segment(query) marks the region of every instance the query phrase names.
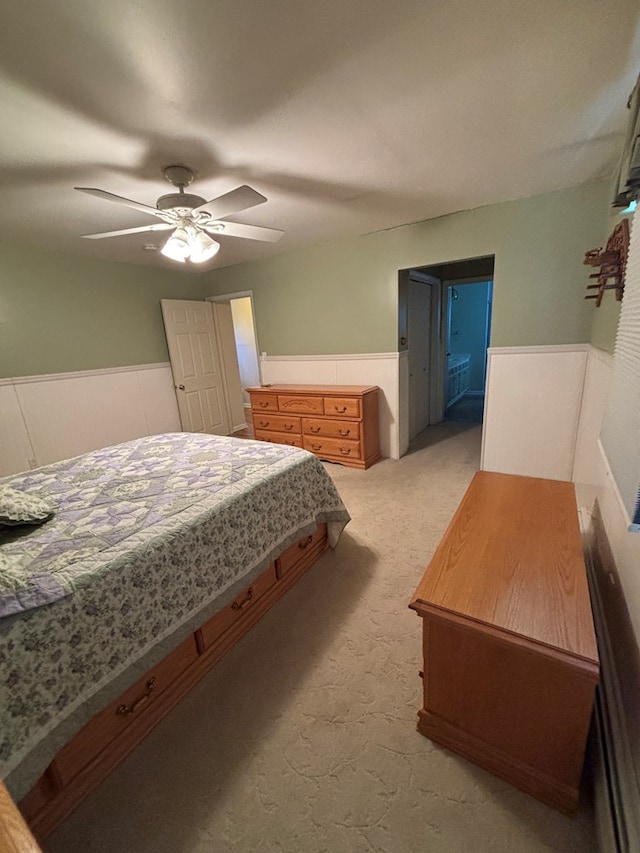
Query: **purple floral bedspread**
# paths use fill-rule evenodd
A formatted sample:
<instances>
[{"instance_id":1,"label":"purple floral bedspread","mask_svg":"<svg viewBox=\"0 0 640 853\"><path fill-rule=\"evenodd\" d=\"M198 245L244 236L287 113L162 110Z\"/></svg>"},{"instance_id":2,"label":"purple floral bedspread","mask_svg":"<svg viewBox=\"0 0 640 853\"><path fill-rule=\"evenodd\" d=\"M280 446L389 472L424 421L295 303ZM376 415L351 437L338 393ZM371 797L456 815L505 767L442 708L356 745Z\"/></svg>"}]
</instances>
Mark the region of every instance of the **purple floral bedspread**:
<instances>
[{"instance_id":1,"label":"purple floral bedspread","mask_svg":"<svg viewBox=\"0 0 640 853\"><path fill-rule=\"evenodd\" d=\"M288 446L198 434L180 433L143 438L4 479L3 483L54 502L55 516L38 528L5 528L0 535L0 708L0 771L15 799L24 795L56 753L96 712L127 688L261 572L284 548L326 521L332 547L350 517L322 464L311 454Z\"/></svg>"}]
</instances>

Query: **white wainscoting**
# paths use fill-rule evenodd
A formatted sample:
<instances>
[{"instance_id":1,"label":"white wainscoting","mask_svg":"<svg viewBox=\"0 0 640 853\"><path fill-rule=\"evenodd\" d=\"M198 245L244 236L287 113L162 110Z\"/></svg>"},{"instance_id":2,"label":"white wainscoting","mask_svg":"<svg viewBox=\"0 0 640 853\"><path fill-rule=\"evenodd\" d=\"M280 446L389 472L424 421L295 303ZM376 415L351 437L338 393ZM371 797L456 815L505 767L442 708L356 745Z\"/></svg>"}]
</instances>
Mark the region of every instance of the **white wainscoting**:
<instances>
[{"instance_id":1,"label":"white wainscoting","mask_svg":"<svg viewBox=\"0 0 640 853\"><path fill-rule=\"evenodd\" d=\"M572 477L588 353L590 344L529 347L489 348L489 352L481 464L483 470L570 481Z\"/></svg>"},{"instance_id":2,"label":"white wainscoting","mask_svg":"<svg viewBox=\"0 0 640 853\"><path fill-rule=\"evenodd\" d=\"M585 377L580 420L577 438L573 477L580 506L590 513L596 499L611 548L637 641L640 642L640 535L628 531L630 519L612 473L607 457L599 438L600 431L609 395L613 370L613 356L590 346Z\"/></svg>"},{"instance_id":3,"label":"white wainscoting","mask_svg":"<svg viewBox=\"0 0 640 853\"><path fill-rule=\"evenodd\" d=\"M261 356L262 381L266 384L288 383L301 384L318 384L377 385L381 390L379 397L380 421L380 448L382 456L397 459L400 455L398 424L399 398L398 365L399 354L394 352L366 354L285 356Z\"/></svg>"},{"instance_id":4,"label":"white wainscoting","mask_svg":"<svg viewBox=\"0 0 640 853\"><path fill-rule=\"evenodd\" d=\"M181 430L170 365L163 363L120 368L26 377L0 380L0 475L4 476L77 455L91 450L147 435Z\"/></svg>"}]
</instances>

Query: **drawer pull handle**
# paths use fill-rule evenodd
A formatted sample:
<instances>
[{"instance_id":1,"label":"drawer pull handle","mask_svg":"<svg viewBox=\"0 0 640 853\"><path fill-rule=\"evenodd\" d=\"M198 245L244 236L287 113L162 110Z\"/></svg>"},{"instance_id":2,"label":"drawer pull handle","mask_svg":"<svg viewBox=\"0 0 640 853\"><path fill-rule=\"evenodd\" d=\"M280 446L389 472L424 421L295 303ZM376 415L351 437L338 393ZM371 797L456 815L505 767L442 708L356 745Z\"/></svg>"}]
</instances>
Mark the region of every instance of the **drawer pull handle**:
<instances>
[{"instance_id":1,"label":"drawer pull handle","mask_svg":"<svg viewBox=\"0 0 640 853\"><path fill-rule=\"evenodd\" d=\"M321 428L319 426L313 427L314 426L310 427L310 432L315 433L319 433Z\"/></svg>"},{"instance_id":2,"label":"drawer pull handle","mask_svg":"<svg viewBox=\"0 0 640 853\"><path fill-rule=\"evenodd\" d=\"M339 434L344 437L348 436L350 433L350 429L344 430L339 429Z\"/></svg>"},{"instance_id":3,"label":"drawer pull handle","mask_svg":"<svg viewBox=\"0 0 640 853\"><path fill-rule=\"evenodd\" d=\"M313 535L309 535L307 538L298 543L298 548L303 550L307 548L313 541Z\"/></svg>"},{"instance_id":4,"label":"drawer pull handle","mask_svg":"<svg viewBox=\"0 0 640 853\"><path fill-rule=\"evenodd\" d=\"M262 408L267 408L269 404L268 401L259 401L259 406Z\"/></svg>"},{"instance_id":5,"label":"drawer pull handle","mask_svg":"<svg viewBox=\"0 0 640 853\"><path fill-rule=\"evenodd\" d=\"M146 688L146 692L135 701L129 705L123 704L118 707L116 711L116 715L126 716L135 713L137 709L148 701L152 694L155 686L156 680L154 676L147 681Z\"/></svg>"},{"instance_id":6,"label":"drawer pull handle","mask_svg":"<svg viewBox=\"0 0 640 853\"><path fill-rule=\"evenodd\" d=\"M340 448L340 450L341 454L345 455L349 455L351 451L351 448Z\"/></svg>"},{"instance_id":7,"label":"drawer pull handle","mask_svg":"<svg viewBox=\"0 0 640 853\"><path fill-rule=\"evenodd\" d=\"M321 450L322 446L321 444L313 444L312 442L311 448L316 451Z\"/></svg>"},{"instance_id":8,"label":"drawer pull handle","mask_svg":"<svg viewBox=\"0 0 640 853\"><path fill-rule=\"evenodd\" d=\"M292 424L285 424L284 426L285 430L290 431L293 429L294 425Z\"/></svg>"},{"instance_id":9,"label":"drawer pull handle","mask_svg":"<svg viewBox=\"0 0 640 853\"><path fill-rule=\"evenodd\" d=\"M264 428L268 427L270 422L260 421L260 425L263 429Z\"/></svg>"},{"instance_id":10,"label":"drawer pull handle","mask_svg":"<svg viewBox=\"0 0 640 853\"><path fill-rule=\"evenodd\" d=\"M347 411L347 407L345 406L339 407L336 405L334 407L336 411L336 412L341 413L341 414L346 412Z\"/></svg>"},{"instance_id":11,"label":"drawer pull handle","mask_svg":"<svg viewBox=\"0 0 640 853\"><path fill-rule=\"evenodd\" d=\"M234 601L231 606L233 610L238 611L242 610L244 606L250 602L253 598L253 589L251 586L248 591L245 599L241 602Z\"/></svg>"}]
</instances>

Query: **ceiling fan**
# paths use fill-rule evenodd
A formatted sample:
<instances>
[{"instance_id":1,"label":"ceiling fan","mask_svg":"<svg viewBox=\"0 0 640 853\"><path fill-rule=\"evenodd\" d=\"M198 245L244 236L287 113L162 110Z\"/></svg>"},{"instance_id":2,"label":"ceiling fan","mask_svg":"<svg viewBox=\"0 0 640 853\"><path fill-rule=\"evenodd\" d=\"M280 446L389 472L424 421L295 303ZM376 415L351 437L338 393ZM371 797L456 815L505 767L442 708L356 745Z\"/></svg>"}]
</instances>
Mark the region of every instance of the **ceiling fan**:
<instances>
[{"instance_id":1,"label":"ceiling fan","mask_svg":"<svg viewBox=\"0 0 640 853\"><path fill-rule=\"evenodd\" d=\"M150 225L114 231L83 235L86 239L100 239L137 233L160 231L174 231L161 250L162 254L171 259L183 263L188 259L194 263L202 263L214 257L221 245L211 238L210 234L230 236L272 242L278 241L284 232L280 230L220 220L228 216L266 202L266 197L245 184L209 201L199 196L183 191L193 182L194 174L190 168L174 165L163 169L164 176L179 191L161 196L156 203L156 207L141 203L95 188L75 187L76 190L124 205L159 218L163 222Z\"/></svg>"}]
</instances>

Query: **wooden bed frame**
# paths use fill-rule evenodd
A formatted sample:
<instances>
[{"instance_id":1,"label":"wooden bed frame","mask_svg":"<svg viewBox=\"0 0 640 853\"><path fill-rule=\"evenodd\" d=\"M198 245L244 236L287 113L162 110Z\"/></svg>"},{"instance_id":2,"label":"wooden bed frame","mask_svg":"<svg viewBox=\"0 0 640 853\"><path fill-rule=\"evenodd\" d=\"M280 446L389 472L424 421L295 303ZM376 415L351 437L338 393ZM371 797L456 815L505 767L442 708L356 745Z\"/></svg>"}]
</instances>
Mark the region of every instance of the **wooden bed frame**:
<instances>
[{"instance_id":1,"label":"wooden bed frame","mask_svg":"<svg viewBox=\"0 0 640 853\"><path fill-rule=\"evenodd\" d=\"M96 716L59 752L32 789L19 803L19 808L35 837L42 840L64 819L151 730L168 712L207 672L317 560L328 547L327 524L320 524L313 534L302 538L288 548L229 605L219 612L184 641L161 662ZM38 846L20 824L20 819L2 785L0 785L0 853L38 851ZM3 844L5 837L13 842Z\"/></svg>"}]
</instances>

